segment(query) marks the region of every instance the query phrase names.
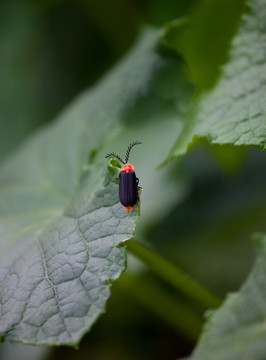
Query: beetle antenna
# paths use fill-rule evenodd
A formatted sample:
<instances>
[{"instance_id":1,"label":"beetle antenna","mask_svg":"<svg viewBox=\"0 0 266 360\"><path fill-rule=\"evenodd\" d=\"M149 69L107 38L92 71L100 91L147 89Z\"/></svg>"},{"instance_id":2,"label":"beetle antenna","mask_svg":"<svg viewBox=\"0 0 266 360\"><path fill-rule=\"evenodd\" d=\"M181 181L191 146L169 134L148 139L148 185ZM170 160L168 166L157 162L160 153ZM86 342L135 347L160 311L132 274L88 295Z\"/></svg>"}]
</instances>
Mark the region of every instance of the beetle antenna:
<instances>
[{"instance_id":1,"label":"beetle antenna","mask_svg":"<svg viewBox=\"0 0 266 360\"><path fill-rule=\"evenodd\" d=\"M114 157L124 164L125 164L125 163L119 155L113 152L112 152L108 154L104 157L107 158L113 156Z\"/></svg>"},{"instance_id":2,"label":"beetle antenna","mask_svg":"<svg viewBox=\"0 0 266 360\"><path fill-rule=\"evenodd\" d=\"M128 161L131 149L136 145L141 144L141 142L139 141L135 141L131 143L128 148L126 152L125 161L124 165L126 163L128 163Z\"/></svg>"}]
</instances>

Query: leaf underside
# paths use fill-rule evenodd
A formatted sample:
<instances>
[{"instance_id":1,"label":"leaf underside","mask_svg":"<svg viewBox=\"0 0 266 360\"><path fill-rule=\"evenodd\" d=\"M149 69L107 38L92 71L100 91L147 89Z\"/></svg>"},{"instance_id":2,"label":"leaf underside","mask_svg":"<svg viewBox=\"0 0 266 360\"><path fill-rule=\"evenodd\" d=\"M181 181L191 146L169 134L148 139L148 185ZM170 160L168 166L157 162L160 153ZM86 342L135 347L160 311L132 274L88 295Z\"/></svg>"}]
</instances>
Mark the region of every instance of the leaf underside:
<instances>
[{"instance_id":1,"label":"leaf underside","mask_svg":"<svg viewBox=\"0 0 266 360\"><path fill-rule=\"evenodd\" d=\"M133 107L138 98L146 93L152 78L163 65L165 61L155 50L157 42L157 30L147 29L131 52L94 88L80 96L53 124L42 129L30 139L15 153L7 159L0 169L0 335L2 341L15 341L30 344L58 344L76 345L104 310L106 301L110 295L110 282L116 279L125 268L125 250L121 243L134 235L136 220L139 214L139 205L131 212L125 212L119 202L117 178L120 169L110 163L98 161L86 166L89 153L96 153L105 139L122 128L124 114Z\"/></svg>"},{"instance_id":2,"label":"leaf underside","mask_svg":"<svg viewBox=\"0 0 266 360\"><path fill-rule=\"evenodd\" d=\"M134 230L134 224L138 211L129 214L124 211L117 200L117 185L113 180L114 169L118 175L119 170L115 168L106 172L106 163L95 166L89 166L82 176L82 183L75 200L64 213L55 215L53 211L44 213L37 210L35 214L24 212L15 216L20 219L19 228L14 228L13 224L14 220L13 216L5 219L5 230L6 242L1 248L0 262L1 266L1 310L0 331L4 339L8 341L20 341L24 343L47 344L64 344L75 345L87 330L89 325L94 323L97 318L105 309L105 303L110 295L110 281L115 280L125 268L125 248L119 243L133 236ZM94 183L94 189L88 194L88 184Z\"/></svg>"}]
</instances>

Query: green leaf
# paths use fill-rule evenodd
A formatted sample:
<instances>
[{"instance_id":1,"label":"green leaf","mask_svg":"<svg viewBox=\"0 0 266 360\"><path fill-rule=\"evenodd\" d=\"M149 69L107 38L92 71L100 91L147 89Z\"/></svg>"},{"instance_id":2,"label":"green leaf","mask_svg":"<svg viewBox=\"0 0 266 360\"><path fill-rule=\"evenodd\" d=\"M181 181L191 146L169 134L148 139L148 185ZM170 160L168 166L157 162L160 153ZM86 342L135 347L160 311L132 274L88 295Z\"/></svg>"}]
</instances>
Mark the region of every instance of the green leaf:
<instances>
[{"instance_id":1,"label":"green leaf","mask_svg":"<svg viewBox=\"0 0 266 360\"><path fill-rule=\"evenodd\" d=\"M262 149L266 149L266 127L265 123L266 105L265 99L266 95L266 31L265 24L266 20L265 3L263 0L250 0L247 4L245 13L242 17L240 26L237 34L232 42L228 63L222 69L219 80L214 88L210 91L202 95L187 124L170 153L167 160L179 155L184 154L195 142L199 138L205 138L212 144L216 144L251 145L255 145Z\"/></svg>"},{"instance_id":2,"label":"green leaf","mask_svg":"<svg viewBox=\"0 0 266 360\"><path fill-rule=\"evenodd\" d=\"M96 86L90 91L85 93L51 125L41 130L26 143L1 166L0 173L0 331L2 341L16 341L31 344L61 344L76 345L104 310L106 301L110 295L110 282L116 279L125 268L125 249L119 244L134 235L135 222L139 212L138 205L132 213L125 212L118 200L118 189L117 178L119 170L111 160L107 167L107 162L95 161L86 166L88 157L93 160L102 144L109 138L123 129L125 116L141 96L146 93L154 76L167 62L156 52L157 40L157 31L150 29L145 31L135 48Z\"/></svg>"},{"instance_id":3,"label":"green leaf","mask_svg":"<svg viewBox=\"0 0 266 360\"><path fill-rule=\"evenodd\" d=\"M243 9L244 0L202 0L196 2L187 16L176 21L171 22L166 27L162 39L163 43L170 47L182 55L189 69L189 73L195 84L198 92L212 87L217 79L220 70L220 66L226 62L227 58L227 53L230 42L238 26Z\"/></svg>"},{"instance_id":4,"label":"green leaf","mask_svg":"<svg viewBox=\"0 0 266 360\"><path fill-rule=\"evenodd\" d=\"M216 360L235 360L252 359L261 360L265 359L266 347L265 339L266 333L265 323L266 309L266 236L257 234L255 240L256 246L258 250L258 259L249 277L246 282L238 293L228 295L223 305L219 310L207 313L207 321L199 343L190 359L197 360L212 360L214 355Z\"/></svg>"},{"instance_id":5,"label":"green leaf","mask_svg":"<svg viewBox=\"0 0 266 360\"><path fill-rule=\"evenodd\" d=\"M1 218L2 241L1 248L1 316L0 328L3 338L8 341L19 341L38 344L76 344L84 333L104 310L106 300L110 295L110 281L116 279L125 268L125 252L120 243L134 235L134 224L138 210L128 214L122 208L117 199L118 187L115 179L119 173L119 169L110 167L107 172L105 162L89 166L83 173L79 188L72 203L63 212L52 202L53 194L41 189L27 190L23 187L17 190L13 188L4 188L5 194L1 197L3 206L7 210ZM11 213L9 204L20 201L19 207L23 206L23 202L34 203L34 208ZM26 194L21 195L20 191Z\"/></svg>"}]
</instances>

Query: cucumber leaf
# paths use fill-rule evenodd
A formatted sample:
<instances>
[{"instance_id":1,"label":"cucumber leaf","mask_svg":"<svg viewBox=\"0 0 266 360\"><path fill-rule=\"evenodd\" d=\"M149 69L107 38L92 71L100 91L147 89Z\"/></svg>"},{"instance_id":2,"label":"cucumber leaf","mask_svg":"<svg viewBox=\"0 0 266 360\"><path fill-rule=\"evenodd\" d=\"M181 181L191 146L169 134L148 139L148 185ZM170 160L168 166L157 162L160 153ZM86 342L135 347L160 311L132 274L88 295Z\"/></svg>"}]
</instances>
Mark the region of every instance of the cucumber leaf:
<instances>
[{"instance_id":1,"label":"cucumber leaf","mask_svg":"<svg viewBox=\"0 0 266 360\"><path fill-rule=\"evenodd\" d=\"M65 344L75 346L104 311L106 301L110 295L110 285L126 267L125 250L121 243L134 235L136 220L139 214L139 205L131 212L125 212L119 202L117 177L119 173L118 163L110 161L96 160L96 154L104 142L122 129L124 125L124 117L134 105L138 98L146 92L154 76L165 61L156 50L158 41L157 30L146 28L135 47L92 89L83 94L58 117L56 121L37 132L2 164L0 171L0 339L28 344Z\"/></svg>"},{"instance_id":2,"label":"cucumber leaf","mask_svg":"<svg viewBox=\"0 0 266 360\"><path fill-rule=\"evenodd\" d=\"M188 117L186 125L183 130L176 143L170 152L167 160L179 155L183 154L200 138L206 139L209 143L223 145L228 144L249 146L254 145L264 150L266 147L266 104L265 100L266 94L266 31L265 24L266 20L265 3L263 0L249 0L246 5L237 34L233 38L227 62L222 68L219 78L215 86L210 90L202 94Z\"/></svg>"}]
</instances>

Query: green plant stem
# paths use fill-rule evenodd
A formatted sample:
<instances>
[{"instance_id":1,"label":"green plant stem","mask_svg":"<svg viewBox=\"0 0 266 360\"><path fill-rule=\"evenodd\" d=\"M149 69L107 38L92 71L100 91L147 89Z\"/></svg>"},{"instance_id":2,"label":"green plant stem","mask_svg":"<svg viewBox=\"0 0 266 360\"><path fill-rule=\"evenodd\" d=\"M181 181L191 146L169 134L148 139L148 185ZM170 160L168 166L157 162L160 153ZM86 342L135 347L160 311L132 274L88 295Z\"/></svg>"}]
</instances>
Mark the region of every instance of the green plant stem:
<instances>
[{"instance_id":1,"label":"green plant stem","mask_svg":"<svg viewBox=\"0 0 266 360\"><path fill-rule=\"evenodd\" d=\"M198 283L188 275L170 262L154 252L146 246L134 240L127 241L126 247L129 252L134 255L144 263L149 269L178 290L186 294L190 297L195 300L206 308L215 308L219 307L222 300Z\"/></svg>"},{"instance_id":2,"label":"green plant stem","mask_svg":"<svg viewBox=\"0 0 266 360\"><path fill-rule=\"evenodd\" d=\"M154 313L174 329L183 334L189 339L194 342L198 339L202 324L202 315L190 306L181 301L164 289L162 289L158 283L153 279L148 279L142 276L141 278L126 274L119 279L120 289L125 290L128 295L136 299L150 311Z\"/></svg>"}]
</instances>

